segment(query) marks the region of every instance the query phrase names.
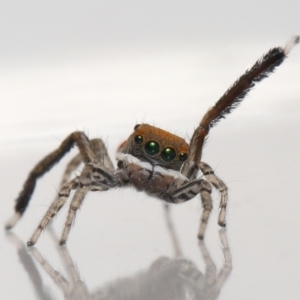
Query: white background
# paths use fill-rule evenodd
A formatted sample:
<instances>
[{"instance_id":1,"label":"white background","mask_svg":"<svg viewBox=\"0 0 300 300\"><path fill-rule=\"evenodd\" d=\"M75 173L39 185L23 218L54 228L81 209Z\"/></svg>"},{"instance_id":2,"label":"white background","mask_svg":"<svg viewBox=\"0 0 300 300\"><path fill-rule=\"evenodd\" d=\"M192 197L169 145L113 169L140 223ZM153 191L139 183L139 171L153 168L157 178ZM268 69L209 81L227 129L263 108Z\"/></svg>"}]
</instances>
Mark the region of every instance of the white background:
<instances>
[{"instance_id":1,"label":"white background","mask_svg":"<svg viewBox=\"0 0 300 300\"><path fill-rule=\"evenodd\" d=\"M37 161L54 149L72 131L83 130L91 137L100 137L104 139L113 158L115 149L131 132L136 123L147 122L189 139L202 116L237 78L271 47L284 45L294 35L300 33L299 1L235 1L136 1L42 2L2 2L0 6L0 143L1 189L0 216L2 227L12 214L14 202L28 173ZM227 233L233 261L233 271L221 291L219 299L300 299L299 177L300 79L300 49L298 45L271 77L260 83L236 110L212 130L202 159L210 164L229 187L229 200ZM174 254L160 202L134 190L129 189L89 194L79 212L68 242L68 250L90 292L121 277L132 277L139 271L147 269L156 259L163 255L172 258ZM26 242L55 195L64 166L77 150L73 152L39 182L27 212L14 229L9 239L4 230L0 231L0 295L5 299L63 299L62 292L36 262L32 260L43 282L34 286L32 279L33 273L25 269L18 255L15 241L19 238L19 247ZM173 207L172 216L184 256L194 262L201 271L205 272L196 237L201 209L200 201L196 198L188 203ZM214 192L214 208L206 234L206 245L219 270L224 261L218 236L217 216L219 196ZM47 231L41 237L36 247L55 269L67 275L55 244ZM60 235L67 211L65 207L53 222L55 234ZM26 259L33 259L29 252Z\"/></svg>"}]
</instances>

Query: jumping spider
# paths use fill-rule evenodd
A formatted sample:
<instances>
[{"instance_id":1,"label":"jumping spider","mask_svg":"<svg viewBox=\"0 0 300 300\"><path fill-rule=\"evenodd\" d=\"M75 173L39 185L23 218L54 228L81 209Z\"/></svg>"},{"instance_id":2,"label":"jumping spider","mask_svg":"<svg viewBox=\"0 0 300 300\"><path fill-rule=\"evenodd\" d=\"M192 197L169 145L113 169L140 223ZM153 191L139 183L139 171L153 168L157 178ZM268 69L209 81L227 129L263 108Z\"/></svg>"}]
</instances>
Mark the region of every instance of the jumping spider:
<instances>
[{"instance_id":1,"label":"jumping spider","mask_svg":"<svg viewBox=\"0 0 300 300\"><path fill-rule=\"evenodd\" d=\"M152 196L170 203L179 203L191 200L199 193L201 198L203 209L198 235L198 239L203 239L209 216L212 209L211 184L217 189L221 196L219 217L218 222L220 226L226 226L226 209L228 198L227 188L223 181L216 176L210 166L201 161L202 151L205 140L211 128L240 104L247 94L255 85L275 70L284 60L294 45L299 42L299 36L295 36L284 48L278 47L271 49L236 81L204 116L193 134L189 144L179 137L161 129L147 124L139 124L135 126L132 135L118 147L116 156L117 162L117 169L115 169L102 140L98 139L89 140L83 132L75 132L69 135L61 144L59 148L48 155L33 168L24 184L23 188L16 200L15 213L6 226L6 230L12 228L20 218L26 209L34 190L37 179L49 170L76 144L80 152L67 166L57 198L51 205L27 244L29 247L36 243L42 231L66 202L72 189L76 191L70 205L69 211L61 239L59 244L65 244L77 211L89 191L103 191L113 188L131 186ZM84 163L84 167L80 175L68 181L71 174L82 161ZM198 176L200 170L206 179Z\"/></svg>"}]
</instances>

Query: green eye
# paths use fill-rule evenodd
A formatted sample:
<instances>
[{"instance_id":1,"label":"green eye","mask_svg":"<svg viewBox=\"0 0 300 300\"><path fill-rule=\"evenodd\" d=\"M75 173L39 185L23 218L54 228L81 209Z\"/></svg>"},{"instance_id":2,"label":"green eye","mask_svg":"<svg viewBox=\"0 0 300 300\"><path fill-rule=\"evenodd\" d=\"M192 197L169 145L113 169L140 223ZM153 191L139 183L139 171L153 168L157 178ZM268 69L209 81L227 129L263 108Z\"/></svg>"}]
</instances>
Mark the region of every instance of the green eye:
<instances>
[{"instance_id":1,"label":"green eye","mask_svg":"<svg viewBox=\"0 0 300 300\"><path fill-rule=\"evenodd\" d=\"M170 162L174 160L176 156L176 152L173 148L169 147L167 147L163 149L161 153L161 157L164 162Z\"/></svg>"},{"instance_id":2,"label":"green eye","mask_svg":"<svg viewBox=\"0 0 300 300\"><path fill-rule=\"evenodd\" d=\"M159 154L160 147L158 143L159 142L153 141L149 141L145 144L144 148L145 152L149 155L151 156L155 156L158 152Z\"/></svg>"},{"instance_id":3,"label":"green eye","mask_svg":"<svg viewBox=\"0 0 300 300\"><path fill-rule=\"evenodd\" d=\"M187 153L183 153L183 152L179 154L179 161L183 162L184 161L186 160L188 156Z\"/></svg>"},{"instance_id":4,"label":"green eye","mask_svg":"<svg viewBox=\"0 0 300 300\"><path fill-rule=\"evenodd\" d=\"M136 135L134 138L134 142L137 144L139 144L143 143L143 137L140 135Z\"/></svg>"}]
</instances>

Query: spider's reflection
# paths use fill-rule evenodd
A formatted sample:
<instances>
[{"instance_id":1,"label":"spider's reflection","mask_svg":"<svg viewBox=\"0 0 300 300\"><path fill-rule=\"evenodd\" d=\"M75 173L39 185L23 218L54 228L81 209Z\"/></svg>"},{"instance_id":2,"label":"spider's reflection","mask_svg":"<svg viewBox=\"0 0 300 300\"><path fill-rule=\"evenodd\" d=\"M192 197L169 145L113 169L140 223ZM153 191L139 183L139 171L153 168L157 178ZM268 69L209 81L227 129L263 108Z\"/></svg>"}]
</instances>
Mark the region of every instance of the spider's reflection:
<instances>
[{"instance_id":1,"label":"spider's reflection","mask_svg":"<svg viewBox=\"0 0 300 300\"><path fill-rule=\"evenodd\" d=\"M78 268L75 265L66 247L59 247L58 250L70 279L68 279L59 272L54 269L51 265L40 253L37 248L33 248L31 252L32 256L61 290L65 299L71 300L80 299L85 300L89 299L114 300L176 300L199 299L217 299L219 293L230 273L232 268L231 256L225 231L222 228L219 232L224 258L224 263L221 269L217 273L217 269L203 241L199 241L199 248L206 267L205 272L202 273L193 262L182 257L180 248L167 208L166 211L166 218L169 230L171 235L175 253L175 258L160 257L153 262L148 269L143 270L131 277L121 278L113 280L103 285L93 292L89 292L85 283L81 280ZM26 270L35 288L38 299L54 299L48 293L44 292L39 268L36 268L25 247L12 233L8 236L12 242L17 246L20 259Z\"/></svg>"}]
</instances>

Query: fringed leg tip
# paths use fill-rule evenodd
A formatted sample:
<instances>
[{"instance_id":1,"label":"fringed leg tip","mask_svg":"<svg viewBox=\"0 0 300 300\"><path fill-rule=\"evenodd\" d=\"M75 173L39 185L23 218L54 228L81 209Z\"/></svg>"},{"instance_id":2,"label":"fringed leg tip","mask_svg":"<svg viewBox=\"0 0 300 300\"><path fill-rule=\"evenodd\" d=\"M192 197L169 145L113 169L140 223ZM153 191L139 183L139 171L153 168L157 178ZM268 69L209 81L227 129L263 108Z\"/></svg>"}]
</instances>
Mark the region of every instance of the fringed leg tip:
<instances>
[{"instance_id":1,"label":"fringed leg tip","mask_svg":"<svg viewBox=\"0 0 300 300\"><path fill-rule=\"evenodd\" d=\"M16 212L6 224L5 227L6 230L8 230L12 229L21 217L21 214L18 212Z\"/></svg>"},{"instance_id":2,"label":"fringed leg tip","mask_svg":"<svg viewBox=\"0 0 300 300\"><path fill-rule=\"evenodd\" d=\"M287 55L292 49L292 48L300 42L300 36L298 35L294 37L287 43L288 44L284 47L283 51L284 49L284 54Z\"/></svg>"}]
</instances>

